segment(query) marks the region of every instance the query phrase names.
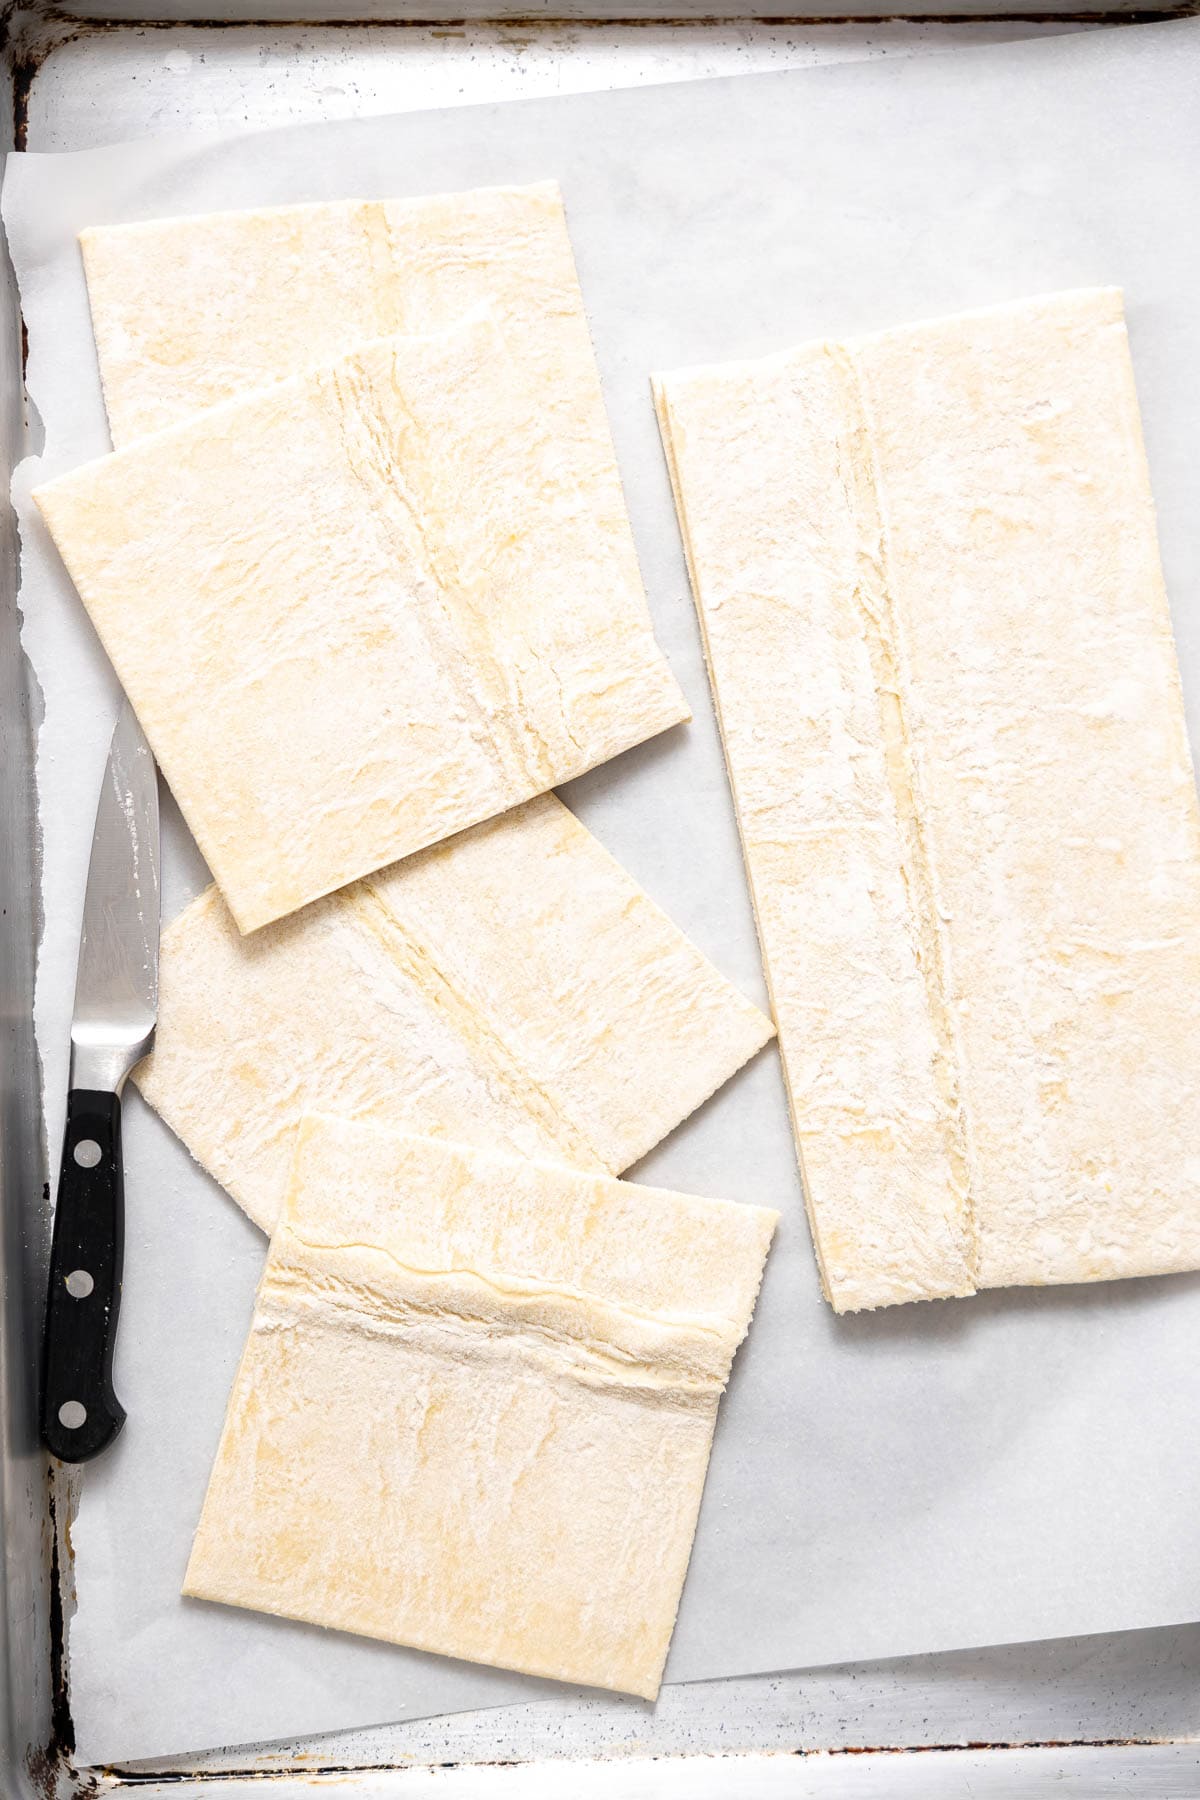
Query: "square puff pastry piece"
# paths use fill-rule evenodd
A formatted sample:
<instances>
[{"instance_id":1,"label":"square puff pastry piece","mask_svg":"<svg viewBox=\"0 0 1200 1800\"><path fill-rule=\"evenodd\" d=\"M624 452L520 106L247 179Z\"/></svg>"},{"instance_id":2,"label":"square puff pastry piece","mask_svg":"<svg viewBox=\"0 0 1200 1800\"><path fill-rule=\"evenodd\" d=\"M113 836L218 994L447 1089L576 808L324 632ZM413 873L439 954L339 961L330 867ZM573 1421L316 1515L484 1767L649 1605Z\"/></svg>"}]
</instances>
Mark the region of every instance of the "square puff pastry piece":
<instances>
[{"instance_id":1,"label":"square puff pastry piece","mask_svg":"<svg viewBox=\"0 0 1200 1800\"><path fill-rule=\"evenodd\" d=\"M518 1671L654 1698L659 1686L692 1543L720 1395L751 1316L777 1214L762 1209L664 1192L349 1123L308 1117L301 1125L286 1203L275 1233L186 1574L185 1593Z\"/></svg>"},{"instance_id":2,"label":"square puff pastry piece","mask_svg":"<svg viewBox=\"0 0 1200 1800\"><path fill-rule=\"evenodd\" d=\"M199 898L163 933L160 972L160 1021L154 1053L135 1074L142 1092L197 1158L264 1229L271 1230L281 1204L297 1122L305 1111L322 1111L614 1174L645 1154L774 1035L770 1020L738 994L553 795L544 795L243 939L213 888Z\"/></svg>"},{"instance_id":3,"label":"square puff pastry piece","mask_svg":"<svg viewBox=\"0 0 1200 1800\"><path fill-rule=\"evenodd\" d=\"M393 337L167 428L36 490L35 498L184 814L241 931L254 930L365 874L577 775L688 716L687 707L654 641L641 587L631 581L621 532L615 541L491 318L479 315L426 338Z\"/></svg>"},{"instance_id":4,"label":"square puff pastry piece","mask_svg":"<svg viewBox=\"0 0 1200 1800\"><path fill-rule=\"evenodd\" d=\"M1016 1283L1072 1282L1196 1269L1200 1251L1200 822L1121 299L1115 289L1067 293L744 363L662 377L656 389L746 852L825 1291L838 1311Z\"/></svg>"}]
</instances>

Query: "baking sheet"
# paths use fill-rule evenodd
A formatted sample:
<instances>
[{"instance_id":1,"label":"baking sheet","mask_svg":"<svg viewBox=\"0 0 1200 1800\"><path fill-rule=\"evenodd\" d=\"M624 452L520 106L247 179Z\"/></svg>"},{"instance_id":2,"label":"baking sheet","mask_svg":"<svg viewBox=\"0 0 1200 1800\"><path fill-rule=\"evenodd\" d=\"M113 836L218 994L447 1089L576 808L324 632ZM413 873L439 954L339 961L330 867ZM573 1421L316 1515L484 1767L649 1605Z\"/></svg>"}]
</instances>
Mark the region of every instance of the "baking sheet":
<instances>
[{"instance_id":1,"label":"baking sheet","mask_svg":"<svg viewBox=\"0 0 1200 1800\"><path fill-rule=\"evenodd\" d=\"M1200 45L1196 21L905 62L293 130L246 140L175 140L72 157L15 159L5 204L31 331L30 387L47 427L46 470L69 467L105 444L74 231L85 223L281 200L410 192L555 175L562 181L659 636L698 713L696 724L579 783L570 798L584 818L735 980L760 995L748 905L645 377L648 369L762 351L822 331L848 332L1066 284L1124 282L1190 713L1200 719L1200 611L1187 453L1200 417L1200 358L1191 316L1200 256L1188 230L1200 127L1193 99ZM774 1056L762 1059L644 1166L653 1179L777 1205L786 1214L756 1323L726 1402L669 1675L674 1679L1182 1620L1200 1615L1200 1551L1195 1535L1198 1278L1025 1292L838 1321L819 1302ZM81 1610L72 1625L73 1696L82 1761L329 1728L547 1691L539 1685L177 1600L176 1592L261 1254L254 1231L131 1097L128 1298L116 1372L132 1421L112 1457L88 1471L75 1540ZM82 612L26 514L26 641L46 693L40 763L47 873L47 926L39 1000L53 1143L60 1132L65 1040L92 806L116 699ZM180 830L167 845L168 907L203 878Z\"/></svg>"}]
</instances>

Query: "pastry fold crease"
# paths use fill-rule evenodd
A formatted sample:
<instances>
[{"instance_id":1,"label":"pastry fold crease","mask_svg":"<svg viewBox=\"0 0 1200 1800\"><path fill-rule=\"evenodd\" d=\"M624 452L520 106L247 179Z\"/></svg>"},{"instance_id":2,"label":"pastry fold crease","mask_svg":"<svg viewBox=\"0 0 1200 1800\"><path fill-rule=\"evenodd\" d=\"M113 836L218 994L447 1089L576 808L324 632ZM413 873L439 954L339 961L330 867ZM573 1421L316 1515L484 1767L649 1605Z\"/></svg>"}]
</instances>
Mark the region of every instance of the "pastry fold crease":
<instances>
[{"instance_id":1,"label":"pastry fold crease","mask_svg":"<svg viewBox=\"0 0 1200 1800\"><path fill-rule=\"evenodd\" d=\"M813 1233L827 1297L841 1311L1019 1283L1071 1282L1196 1268L1200 1256L1200 820L1120 293L1084 289L765 358L660 377L654 388L705 643L779 1034Z\"/></svg>"}]
</instances>

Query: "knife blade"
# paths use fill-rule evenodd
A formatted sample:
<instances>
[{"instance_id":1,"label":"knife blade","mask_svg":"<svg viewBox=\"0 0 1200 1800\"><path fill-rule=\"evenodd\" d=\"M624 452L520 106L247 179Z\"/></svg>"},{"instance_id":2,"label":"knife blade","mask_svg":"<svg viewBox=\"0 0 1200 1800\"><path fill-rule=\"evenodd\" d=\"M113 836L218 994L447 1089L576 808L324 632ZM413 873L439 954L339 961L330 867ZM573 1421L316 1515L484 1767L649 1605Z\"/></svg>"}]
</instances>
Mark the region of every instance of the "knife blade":
<instances>
[{"instance_id":1,"label":"knife blade","mask_svg":"<svg viewBox=\"0 0 1200 1800\"><path fill-rule=\"evenodd\" d=\"M43 1343L41 1429L44 1443L61 1460L86 1462L113 1442L126 1417L112 1386L112 1364L122 1280L124 1194L121 1134L121 1093L128 1074L152 1046L157 1017L159 930L159 827L157 781L153 755L127 700L115 726L97 810L86 889L73 1014L67 1118L56 1203Z\"/></svg>"}]
</instances>

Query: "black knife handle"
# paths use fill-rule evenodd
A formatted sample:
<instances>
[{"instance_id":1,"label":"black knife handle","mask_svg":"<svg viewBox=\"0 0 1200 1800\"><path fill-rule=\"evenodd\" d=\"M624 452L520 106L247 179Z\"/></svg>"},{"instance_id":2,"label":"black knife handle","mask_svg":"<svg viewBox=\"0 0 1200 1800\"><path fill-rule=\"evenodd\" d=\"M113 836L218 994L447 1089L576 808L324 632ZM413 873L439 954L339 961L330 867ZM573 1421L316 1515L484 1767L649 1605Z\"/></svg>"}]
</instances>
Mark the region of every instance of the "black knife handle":
<instances>
[{"instance_id":1,"label":"black knife handle","mask_svg":"<svg viewBox=\"0 0 1200 1800\"><path fill-rule=\"evenodd\" d=\"M66 1130L55 1212L43 1347L41 1426L43 1441L54 1455L69 1463L85 1462L103 1451L116 1437L126 1416L112 1389L112 1362L122 1283L124 1208L120 1099L113 1094L76 1088L68 1094Z\"/></svg>"}]
</instances>

